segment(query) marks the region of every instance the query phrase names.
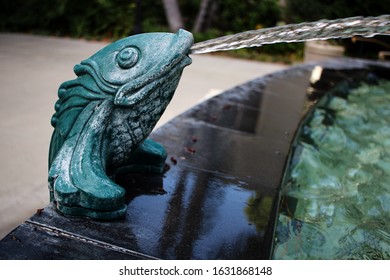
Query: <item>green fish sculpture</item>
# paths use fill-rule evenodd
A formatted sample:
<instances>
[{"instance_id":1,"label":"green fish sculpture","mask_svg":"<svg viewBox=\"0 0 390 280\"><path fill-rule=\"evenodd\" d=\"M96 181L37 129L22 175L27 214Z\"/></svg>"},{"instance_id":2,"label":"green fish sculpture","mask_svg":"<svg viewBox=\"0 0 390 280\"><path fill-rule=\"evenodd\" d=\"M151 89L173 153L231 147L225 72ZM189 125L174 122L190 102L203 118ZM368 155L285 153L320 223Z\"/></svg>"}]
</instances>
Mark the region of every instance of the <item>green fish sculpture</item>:
<instances>
[{"instance_id":1,"label":"green fish sculpture","mask_svg":"<svg viewBox=\"0 0 390 280\"><path fill-rule=\"evenodd\" d=\"M188 55L193 42L192 34L184 30L179 30L176 34L166 33L148 33L131 36L120 40L109 45L74 67L77 78L63 83L58 90L58 100L55 105L55 112L51 121L54 128L49 151L49 181L50 199L61 214L107 220L116 219L124 216L126 212L125 190L112 180L115 175L127 172L162 172L167 155L163 147L159 144L147 138L168 105L177 87L184 67L190 64L191 60Z\"/></svg>"}]
</instances>

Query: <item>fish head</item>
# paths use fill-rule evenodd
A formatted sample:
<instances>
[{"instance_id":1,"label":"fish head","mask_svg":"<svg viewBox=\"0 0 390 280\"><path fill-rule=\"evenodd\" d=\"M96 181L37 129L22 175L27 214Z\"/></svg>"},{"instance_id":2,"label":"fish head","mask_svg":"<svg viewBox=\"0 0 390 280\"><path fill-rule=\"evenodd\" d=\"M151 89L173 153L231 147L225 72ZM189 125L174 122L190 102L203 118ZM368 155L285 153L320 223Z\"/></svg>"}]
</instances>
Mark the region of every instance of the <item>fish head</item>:
<instances>
[{"instance_id":1,"label":"fish head","mask_svg":"<svg viewBox=\"0 0 390 280\"><path fill-rule=\"evenodd\" d=\"M99 83L100 87L114 95L114 105L130 107L138 104L165 82L168 83L173 80L179 80L184 67L192 63L188 55L193 44L193 37L191 33L182 29L175 33L148 33L136 35L124 38L109 45L75 67L75 73L79 76L85 72L94 77L95 82ZM174 87L172 95L177 85L173 83L170 87Z\"/></svg>"}]
</instances>

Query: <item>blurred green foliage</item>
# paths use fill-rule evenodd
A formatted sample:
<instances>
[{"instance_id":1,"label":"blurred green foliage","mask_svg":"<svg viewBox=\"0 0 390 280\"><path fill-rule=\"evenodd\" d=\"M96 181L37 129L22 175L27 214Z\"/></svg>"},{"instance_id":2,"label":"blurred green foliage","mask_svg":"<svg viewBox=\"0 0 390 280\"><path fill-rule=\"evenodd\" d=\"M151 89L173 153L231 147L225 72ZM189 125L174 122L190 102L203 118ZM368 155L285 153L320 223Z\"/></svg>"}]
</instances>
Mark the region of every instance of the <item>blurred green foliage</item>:
<instances>
[{"instance_id":1,"label":"blurred green foliage","mask_svg":"<svg viewBox=\"0 0 390 280\"><path fill-rule=\"evenodd\" d=\"M0 31L13 32L24 32L51 35L113 40L140 32L164 32L169 30L162 1L158 0L53 0L0 0ZM201 41L221 36L258 28L273 26L280 20L281 11L277 0L214 0L215 9L209 11L206 28L201 32L194 34L195 41ZM269 54L273 55L278 61L282 52L286 51L286 47L275 46L266 48L245 50L229 53L229 55L246 58L273 61ZM201 0L178 0L180 9L186 29L191 31L193 27L198 14ZM290 59L281 59L285 62Z\"/></svg>"},{"instance_id":2,"label":"blurred green foliage","mask_svg":"<svg viewBox=\"0 0 390 280\"><path fill-rule=\"evenodd\" d=\"M78 37L90 37L113 36L130 32L133 25L134 4L125 0L99 0L89 1L67 0L28 0L30 1L16 0L10 1L2 0L1 21L1 29L4 31L11 31L39 33Z\"/></svg>"},{"instance_id":3,"label":"blurred green foliage","mask_svg":"<svg viewBox=\"0 0 390 280\"><path fill-rule=\"evenodd\" d=\"M265 27L275 26L280 18L280 9L278 4L279 0L242 1L232 0L224 0L219 2L219 12L213 23L213 28L226 32L235 33L258 28Z\"/></svg>"},{"instance_id":4,"label":"blurred green foliage","mask_svg":"<svg viewBox=\"0 0 390 280\"><path fill-rule=\"evenodd\" d=\"M13 32L23 32L62 36L79 37L90 39L102 39L113 40L141 32L169 31L164 8L162 0L13 0L0 0L0 31ZM358 15L373 16L390 13L390 0L379 0L375 1L357 0L285 0L286 7L280 5L279 0L212 0L207 14L207 18L201 32L194 33L195 41L197 42L229 34L260 28L274 26L280 21L289 23L296 22L317 20L323 18L333 18L346 17ZM297 43L293 44L278 44L252 49L247 49L227 52L228 55L252 59L290 63L302 58L303 50L303 44ZM179 6L186 30L192 30L199 11L201 0L178 0Z\"/></svg>"},{"instance_id":5,"label":"blurred green foliage","mask_svg":"<svg viewBox=\"0 0 390 280\"><path fill-rule=\"evenodd\" d=\"M374 1L360 0L286 0L285 18L287 22L292 23L321 20L319 19L333 19L357 16L377 16L390 13L390 0L378 0Z\"/></svg>"},{"instance_id":6,"label":"blurred green foliage","mask_svg":"<svg viewBox=\"0 0 390 280\"><path fill-rule=\"evenodd\" d=\"M361 0L286 0L286 7L284 10L284 18L287 23L294 23L316 21L322 19L331 19L344 18L358 16L378 16L386 14L390 14L390 0L377 0L373 1ZM354 41L350 39L338 40L337 43L343 45L346 49L346 53L348 56L373 59L378 59L378 52L383 50L390 51L390 48L385 46L390 46L390 36L375 36L375 38L368 40L364 40Z\"/></svg>"},{"instance_id":7,"label":"blurred green foliage","mask_svg":"<svg viewBox=\"0 0 390 280\"><path fill-rule=\"evenodd\" d=\"M122 0L87 0L83 1L75 0L15 0L11 1L7 0L0 0L0 19L0 31L24 32L65 36L92 38L98 39L103 38L115 39L133 34L135 29L137 8L136 1ZM147 1L154 4L149 5L148 9L143 9L142 14L145 20L140 22L141 28L150 29L166 29L165 24L165 16L161 1Z\"/></svg>"},{"instance_id":8,"label":"blurred green foliage","mask_svg":"<svg viewBox=\"0 0 390 280\"><path fill-rule=\"evenodd\" d=\"M7 31L29 32L78 37L123 37L133 34L137 23L143 32L164 31L168 30L163 4L161 0L144 0L140 1L130 0L86 0L82 1L76 0L0 0L0 30ZM218 35L238 32L265 26L274 26L279 19L280 11L276 0L213 0L218 4L210 22L212 29L218 30ZM187 30L191 30L199 9L201 0L178 0L180 8ZM135 22L138 16L140 22Z\"/></svg>"},{"instance_id":9,"label":"blurred green foliage","mask_svg":"<svg viewBox=\"0 0 390 280\"><path fill-rule=\"evenodd\" d=\"M286 64L290 64L294 63L303 59L304 47L304 43L279 43L277 44L267 45L257 48L246 48L237 50L215 53L218 54L233 57L255 60L266 62L281 63Z\"/></svg>"}]
</instances>

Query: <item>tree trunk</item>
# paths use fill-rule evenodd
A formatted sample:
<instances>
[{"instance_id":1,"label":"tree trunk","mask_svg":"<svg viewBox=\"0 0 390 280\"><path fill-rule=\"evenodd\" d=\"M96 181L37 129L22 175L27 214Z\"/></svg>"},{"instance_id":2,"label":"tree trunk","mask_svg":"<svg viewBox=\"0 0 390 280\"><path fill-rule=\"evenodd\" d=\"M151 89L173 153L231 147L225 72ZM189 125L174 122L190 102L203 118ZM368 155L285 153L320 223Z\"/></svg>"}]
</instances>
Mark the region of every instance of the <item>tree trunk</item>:
<instances>
[{"instance_id":1,"label":"tree trunk","mask_svg":"<svg viewBox=\"0 0 390 280\"><path fill-rule=\"evenodd\" d=\"M210 28L212 25L216 17L217 11L218 13L219 2L216 0L212 0L209 8L208 9L208 13L204 23L202 27L202 31L204 31Z\"/></svg>"},{"instance_id":2,"label":"tree trunk","mask_svg":"<svg viewBox=\"0 0 390 280\"><path fill-rule=\"evenodd\" d=\"M194 34L196 32L201 32L203 28L204 24L206 18L209 5L211 1L212 0L202 0L200 6L196 20L194 24L193 30Z\"/></svg>"},{"instance_id":3,"label":"tree trunk","mask_svg":"<svg viewBox=\"0 0 390 280\"><path fill-rule=\"evenodd\" d=\"M208 29L209 29L213 22L218 11L219 1L217 0L202 0L200 6L198 14L196 20L194 24L193 31L194 33L199 32L203 32Z\"/></svg>"},{"instance_id":4,"label":"tree trunk","mask_svg":"<svg viewBox=\"0 0 390 280\"><path fill-rule=\"evenodd\" d=\"M136 0L135 16L134 23L133 34L138 34L142 33L142 21L143 17L142 0Z\"/></svg>"},{"instance_id":5,"label":"tree trunk","mask_svg":"<svg viewBox=\"0 0 390 280\"><path fill-rule=\"evenodd\" d=\"M164 7L167 19L171 32L177 32L179 29L184 27L183 21L177 1L178 0L163 0Z\"/></svg>"}]
</instances>

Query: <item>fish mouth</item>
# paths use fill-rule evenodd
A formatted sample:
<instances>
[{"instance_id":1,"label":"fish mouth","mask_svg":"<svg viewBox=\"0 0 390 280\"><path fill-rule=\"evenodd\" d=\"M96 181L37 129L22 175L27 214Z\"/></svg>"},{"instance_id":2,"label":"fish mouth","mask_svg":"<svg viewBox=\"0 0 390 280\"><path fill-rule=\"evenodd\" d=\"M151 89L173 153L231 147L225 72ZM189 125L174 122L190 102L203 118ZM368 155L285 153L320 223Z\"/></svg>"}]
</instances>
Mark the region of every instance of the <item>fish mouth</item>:
<instances>
[{"instance_id":1,"label":"fish mouth","mask_svg":"<svg viewBox=\"0 0 390 280\"><path fill-rule=\"evenodd\" d=\"M121 87L116 94L114 100L115 105L128 107L136 105L143 100L155 89L157 85L161 84L161 80L177 75L181 75L182 69L192 63L192 60L189 56L191 48L193 44L193 37L191 33L182 29L180 29L175 35L169 47L171 50L172 55L168 62L158 65L149 70L153 73L146 78L143 78L139 81L134 81ZM156 71L155 71L157 67L159 69Z\"/></svg>"},{"instance_id":2,"label":"fish mouth","mask_svg":"<svg viewBox=\"0 0 390 280\"><path fill-rule=\"evenodd\" d=\"M176 34L177 37L178 35L178 40L177 44L179 45L178 53L180 54L178 60L179 62L180 60L186 65L182 66L184 67L192 63L192 59L189 57L190 51L191 48L194 42L192 34L186 30L180 29Z\"/></svg>"}]
</instances>

